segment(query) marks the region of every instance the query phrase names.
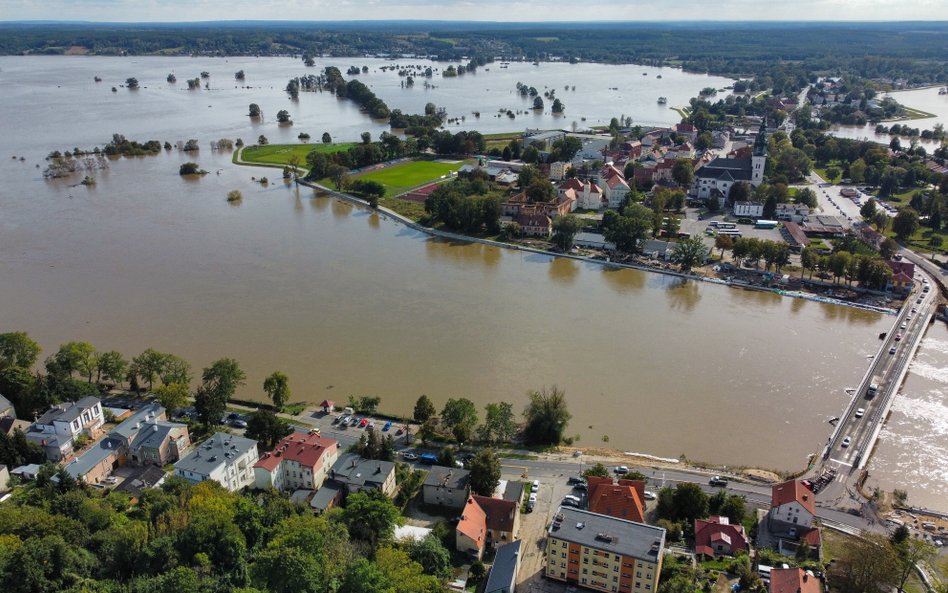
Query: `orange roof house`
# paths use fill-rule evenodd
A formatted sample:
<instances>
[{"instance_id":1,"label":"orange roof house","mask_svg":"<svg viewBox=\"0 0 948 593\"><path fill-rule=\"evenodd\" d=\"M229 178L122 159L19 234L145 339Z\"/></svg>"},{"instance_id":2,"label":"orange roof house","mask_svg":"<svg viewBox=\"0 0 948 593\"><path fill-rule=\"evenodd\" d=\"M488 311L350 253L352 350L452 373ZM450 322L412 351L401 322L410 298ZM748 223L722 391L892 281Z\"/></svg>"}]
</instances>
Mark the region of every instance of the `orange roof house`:
<instances>
[{"instance_id":1,"label":"orange roof house","mask_svg":"<svg viewBox=\"0 0 948 593\"><path fill-rule=\"evenodd\" d=\"M695 550L697 554L712 557L723 555L735 555L741 551L749 551L748 538L742 525L732 525L727 517L711 516L707 520L695 519Z\"/></svg>"},{"instance_id":2,"label":"orange roof house","mask_svg":"<svg viewBox=\"0 0 948 593\"><path fill-rule=\"evenodd\" d=\"M645 482L640 480L620 480L615 484L610 477L601 477L591 476L587 479L588 487L588 510L592 512L637 522L644 522L644 507L643 503Z\"/></svg>"},{"instance_id":3,"label":"orange roof house","mask_svg":"<svg viewBox=\"0 0 948 593\"><path fill-rule=\"evenodd\" d=\"M822 593L822 587L819 579L799 568L775 568L771 570L770 579L770 593Z\"/></svg>"}]
</instances>

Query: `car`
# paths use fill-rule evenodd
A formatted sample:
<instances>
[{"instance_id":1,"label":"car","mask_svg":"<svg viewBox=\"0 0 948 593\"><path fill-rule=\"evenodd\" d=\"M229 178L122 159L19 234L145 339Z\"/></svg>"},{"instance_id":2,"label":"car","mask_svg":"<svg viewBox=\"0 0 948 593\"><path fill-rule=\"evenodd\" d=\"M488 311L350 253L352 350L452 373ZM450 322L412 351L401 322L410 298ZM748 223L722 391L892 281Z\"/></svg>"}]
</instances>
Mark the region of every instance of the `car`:
<instances>
[{"instance_id":1,"label":"car","mask_svg":"<svg viewBox=\"0 0 948 593\"><path fill-rule=\"evenodd\" d=\"M917 307L912 307L911 312L912 313L917 313Z\"/></svg>"},{"instance_id":2,"label":"car","mask_svg":"<svg viewBox=\"0 0 948 593\"><path fill-rule=\"evenodd\" d=\"M240 419L241 417L239 413L233 412L227 415L227 420L233 420Z\"/></svg>"},{"instance_id":3,"label":"car","mask_svg":"<svg viewBox=\"0 0 948 593\"><path fill-rule=\"evenodd\" d=\"M656 500L657 496L655 492L650 491L646 490L645 492L644 490L644 496L645 500Z\"/></svg>"},{"instance_id":4,"label":"car","mask_svg":"<svg viewBox=\"0 0 948 593\"><path fill-rule=\"evenodd\" d=\"M104 482L107 484L114 485L118 483L119 482L119 478L115 476L110 476L106 478L105 478Z\"/></svg>"},{"instance_id":5,"label":"car","mask_svg":"<svg viewBox=\"0 0 948 593\"><path fill-rule=\"evenodd\" d=\"M710 486L719 486L723 487L728 485L728 479L721 476L713 476L709 481Z\"/></svg>"},{"instance_id":6,"label":"car","mask_svg":"<svg viewBox=\"0 0 948 593\"><path fill-rule=\"evenodd\" d=\"M345 416L339 423L343 425L347 425L351 422L352 418L351 416Z\"/></svg>"},{"instance_id":7,"label":"car","mask_svg":"<svg viewBox=\"0 0 948 593\"><path fill-rule=\"evenodd\" d=\"M404 453L403 454L403 459L410 461L413 461L418 459L418 455L414 453L410 452L406 452Z\"/></svg>"},{"instance_id":8,"label":"car","mask_svg":"<svg viewBox=\"0 0 948 593\"><path fill-rule=\"evenodd\" d=\"M341 422L344 416L340 415L338 416L337 416L333 419L332 424L337 424Z\"/></svg>"},{"instance_id":9,"label":"car","mask_svg":"<svg viewBox=\"0 0 948 593\"><path fill-rule=\"evenodd\" d=\"M624 474L629 472L629 468L626 466L618 466L613 469L614 473L619 474Z\"/></svg>"},{"instance_id":10,"label":"car","mask_svg":"<svg viewBox=\"0 0 948 593\"><path fill-rule=\"evenodd\" d=\"M841 447L845 448L847 447L851 444L852 440L850 436L845 436L841 443Z\"/></svg>"},{"instance_id":11,"label":"car","mask_svg":"<svg viewBox=\"0 0 948 593\"><path fill-rule=\"evenodd\" d=\"M535 504L537 501L537 494L538 493L534 492L529 495L528 502L529 503Z\"/></svg>"},{"instance_id":12,"label":"car","mask_svg":"<svg viewBox=\"0 0 948 593\"><path fill-rule=\"evenodd\" d=\"M399 428L396 432L396 436L399 436L403 434L403 429Z\"/></svg>"},{"instance_id":13,"label":"car","mask_svg":"<svg viewBox=\"0 0 948 593\"><path fill-rule=\"evenodd\" d=\"M901 341L902 337L902 335L901 333L897 333L894 338L894 339L896 342Z\"/></svg>"},{"instance_id":14,"label":"car","mask_svg":"<svg viewBox=\"0 0 948 593\"><path fill-rule=\"evenodd\" d=\"M571 485L585 483L585 479L583 477L579 476L570 476L567 480L567 484Z\"/></svg>"},{"instance_id":15,"label":"car","mask_svg":"<svg viewBox=\"0 0 948 593\"><path fill-rule=\"evenodd\" d=\"M892 355L893 355L897 352L897 348L896 346L892 346L889 350L889 354Z\"/></svg>"},{"instance_id":16,"label":"car","mask_svg":"<svg viewBox=\"0 0 948 593\"><path fill-rule=\"evenodd\" d=\"M237 428L247 428L247 422L241 419L235 419L237 420L232 420L230 424L234 427Z\"/></svg>"},{"instance_id":17,"label":"car","mask_svg":"<svg viewBox=\"0 0 948 593\"><path fill-rule=\"evenodd\" d=\"M902 322L900 326L900 329L907 329L907 322Z\"/></svg>"},{"instance_id":18,"label":"car","mask_svg":"<svg viewBox=\"0 0 948 593\"><path fill-rule=\"evenodd\" d=\"M916 299L916 304L921 304L923 300L923 297L918 297L917 301Z\"/></svg>"},{"instance_id":19,"label":"car","mask_svg":"<svg viewBox=\"0 0 948 593\"><path fill-rule=\"evenodd\" d=\"M349 426L354 426L358 425L361 421L361 418L356 417L352 417L352 419L349 424L351 425Z\"/></svg>"},{"instance_id":20,"label":"car","mask_svg":"<svg viewBox=\"0 0 948 593\"><path fill-rule=\"evenodd\" d=\"M576 490L583 491L588 491L588 487L586 483L585 482L582 482L574 484L573 488Z\"/></svg>"},{"instance_id":21,"label":"car","mask_svg":"<svg viewBox=\"0 0 948 593\"><path fill-rule=\"evenodd\" d=\"M863 417L865 413L865 409L863 408L858 408L855 413L855 418L859 418Z\"/></svg>"},{"instance_id":22,"label":"car","mask_svg":"<svg viewBox=\"0 0 948 593\"><path fill-rule=\"evenodd\" d=\"M526 509L528 513L534 512L533 511L535 507L535 502L528 502Z\"/></svg>"},{"instance_id":23,"label":"car","mask_svg":"<svg viewBox=\"0 0 948 593\"><path fill-rule=\"evenodd\" d=\"M913 317L910 313L906 318L906 320L911 321Z\"/></svg>"},{"instance_id":24,"label":"car","mask_svg":"<svg viewBox=\"0 0 948 593\"><path fill-rule=\"evenodd\" d=\"M534 493L538 492L539 488L539 481L537 480L533 480L531 488L531 492Z\"/></svg>"},{"instance_id":25,"label":"car","mask_svg":"<svg viewBox=\"0 0 948 593\"><path fill-rule=\"evenodd\" d=\"M582 498L574 495L566 495L563 500L565 501L568 500L572 501L578 504L582 502Z\"/></svg>"},{"instance_id":26,"label":"car","mask_svg":"<svg viewBox=\"0 0 948 593\"><path fill-rule=\"evenodd\" d=\"M310 435L314 435L319 436L321 433L321 429L318 427L313 427L309 432Z\"/></svg>"},{"instance_id":27,"label":"car","mask_svg":"<svg viewBox=\"0 0 948 593\"><path fill-rule=\"evenodd\" d=\"M562 506L566 506L571 507L578 508L580 507L580 503L574 500L570 499L564 499L561 503Z\"/></svg>"},{"instance_id":28,"label":"car","mask_svg":"<svg viewBox=\"0 0 948 593\"><path fill-rule=\"evenodd\" d=\"M367 425L368 430L369 429L373 429L375 428L375 424L374 421L369 421Z\"/></svg>"},{"instance_id":29,"label":"car","mask_svg":"<svg viewBox=\"0 0 948 593\"><path fill-rule=\"evenodd\" d=\"M387 421L383 426L382 431L389 431L392 425L392 423L391 421Z\"/></svg>"}]
</instances>

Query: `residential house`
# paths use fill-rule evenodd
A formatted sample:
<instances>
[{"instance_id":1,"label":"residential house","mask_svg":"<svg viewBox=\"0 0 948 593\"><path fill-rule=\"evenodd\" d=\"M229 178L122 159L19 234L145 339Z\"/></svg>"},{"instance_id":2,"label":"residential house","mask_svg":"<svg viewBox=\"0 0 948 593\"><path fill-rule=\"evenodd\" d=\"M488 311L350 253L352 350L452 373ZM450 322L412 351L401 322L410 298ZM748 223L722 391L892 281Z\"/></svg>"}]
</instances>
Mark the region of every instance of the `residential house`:
<instances>
[{"instance_id":1,"label":"residential house","mask_svg":"<svg viewBox=\"0 0 948 593\"><path fill-rule=\"evenodd\" d=\"M820 559L822 555L821 537L819 529L814 523L816 513L814 493L798 479L773 485L771 508L767 515L765 526L768 540L778 552L788 555L794 555L798 546L805 544L809 547L813 556Z\"/></svg>"},{"instance_id":2,"label":"residential house","mask_svg":"<svg viewBox=\"0 0 948 593\"><path fill-rule=\"evenodd\" d=\"M577 197L569 192L558 192L554 198L547 202L531 202L525 192L520 192L509 197L507 201L502 204L502 215L507 216L516 216L524 211L530 211L544 214L552 219L558 216L567 214L577 208Z\"/></svg>"},{"instance_id":3,"label":"residential house","mask_svg":"<svg viewBox=\"0 0 948 593\"><path fill-rule=\"evenodd\" d=\"M75 480L84 482L88 484L97 484L105 480L124 459L121 443L108 436L95 443L80 455L71 459L64 468Z\"/></svg>"},{"instance_id":4,"label":"residential house","mask_svg":"<svg viewBox=\"0 0 948 593\"><path fill-rule=\"evenodd\" d=\"M352 493L374 489L380 490L388 496L392 496L396 493L395 472L395 463L386 461L365 459L354 453L344 453L338 457L337 461L332 465L328 477L333 487L340 489L342 496L347 496ZM325 489L325 485L320 490Z\"/></svg>"},{"instance_id":5,"label":"residential house","mask_svg":"<svg viewBox=\"0 0 948 593\"><path fill-rule=\"evenodd\" d=\"M636 160L642 156L643 150L643 143L637 139L632 141L628 141L623 144L623 148L624 148L628 155L630 160Z\"/></svg>"},{"instance_id":6,"label":"residential house","mask_svg":"<svg viewBox=\"0 0 948 593\"><path fill-rule=\"evenodd\" d=\"M254 466L255 487L261 489L273 488L285 492L292 492L298 489L316 490L321 487L338 456L337 441L314 434L307 434L294 432L280 441L272 451L263 454Z\"/></svg>"},{"instance_id":7,"label":"residential house","mask_svg":"<svg viewBox=\"0 0 948 593\"><path fill-rule=\"evenodd\" d=\"M487 533L486 513L479 505L475 504L465 505L461 518L456 527L455 536L455 544L456 550L465 553L471 558L479 560L482 556L486 545Z\"/></svg>"},{"instance_id":8,"label":"residential house","mask_svg":"<svg viewBox=\"0 0 948 593\"><path fill-rule=\"evenodd\" d=\"M610 593L657 592L665 547L665 529L569 507L560 507L548 530L544 571L546 577L591 589Z\"/></svg>"},{"instance_id":9,"label":"residential house","mask_svg":"<svg viewBox=\"0 0 948 593\"><path fill-rule=\"evenodd\" d=\"M423 501L428 504L460 509L464 508L470 492L470 472L460 468L451 468L440 466L432 466L423 485Z\"/></svg>"},{"instance_id":10,"label":"residential house","mask_svg":"<svg viewBox=\"0 0 948 593\"><path fill-rule=\"evenodd\" d=\"M800 204L779 203L776 208L776 219L782 221L790 221L796 223L800 223L809 216L810 211L808 206Z\"/></svg>"},{"instance_id":11,"label":"residential house","mask_svg":"<svg viewBox=\"0 0 948 593\"><path fill-rule=\"evenodd\" d=\"M894 292L903 293L907 293L912 290L915 271L915 264L907 261L901 261L889 260L884 262L889 266L893 273L886 288Z\"/></svg>"},{"instance_id":12,"label":"residential house","mask_svg":"<svg viewBox=\"0 0 948 593\"><path fill-rule=\"evenodd\" d=\"M40 464L28 464L26 465L20 466L10 471L11 476L15 476L22 480L26 480L31 481L36 479L41 468Z\"/></svg>"},{"instance_id":13,"label":"residential house","mask_svg":"<svg viewBox=\"0 0 948 593\"><path fill-rule=\"evenodd\" d=\"M758 218L763 216L764 204L760 203L744 201L739 201L734 203L733 210L735 216L742 217Z\"/></svg>"},{"instance_id":14,"label":"residential house","mask_svg":"<svg viewBox=\"0 0 948 593\"><path fill-rule=\"evenodd\" d=\"M521 232L524 236L548 238L552 233L552 219L547 215L540 212L525 210L517 214L514 220L521 227Z\"/></svg>"},{"instance_id":15,"label":"residential house","mask_svg":"<svg viewBox=\"0 0 948 593\"><path fill-rule=\"evenodd\" d=\"M642 523L645 519L643 499L644 501L645 482L641 480L629 480L621 479L615 484L611 477L603 477L591 476L587 478L588 488L588 511Z\"/></svg>"},{"instance_id":16,"label":"residential house","mask_svg":"<svg viewBox=\"0 0 948 593\"><path fill-rule=\"evenodd\" d=\"M322 487L317 490L310 500L310 507L317 513L321 513L339 505L343 501L345 492L344 488L340 485L335 483L328 479Z\"/></svg>"},{"instance_id":17,"label":"residential house","mask_svg":"<svg viewBox=\"0 0 948 593\"><path fill-rule=\"evenodd\" d=\"M16 414L15 409L12 403L6 398L0 395L0 418L9 417L15 418Z\"/></svg>"},{"instance_id":18,"label":"residential house","mask_svg":"<svg viewBox=\"0 0 948 593\"><path fill-rule=\"evenodd\" d=\"M25 420L20 420L12 416L4 416L0 418L0 433L10 436L12 435L14 431L19 430L25 434L28 432L30 426L30 422Z\"/></svg>"},{"instance_id":19,"label":"residential house","mask_svg":"<svg viewBox=\"0 0 948 593\"><path fill-rule=\"evenodd\" d=\"M552 181L561 181L567 177L568 170L572 167L571 163L561 161L557 161L550 164L550 172L549 176Z\"/></svg>"},{"instance_id":20,"label":"residential house","mask_svg":"<svg viewBox=\"0 0 948 593\"><path fill-rule=\"evenodd\" d=\"M483 593L515 593L515 587L521 559L521 540L516 540L498 547L491 567Z\"/></svg>"},{"instance_id":21,"label":"residential house","mask_svg":"<svg viewBox=\"0 0 948 593\"><path fill-rule=\"evenodd\" d=\"M800 568L773 568L770 573L770 578L769 593L822 593L822 588L821 581L811 573Z\"/></svg>"},{"instance_id":22,"label":"residential house","mask_svg":"<svg viewBox=\"0 0 948 593\"><path fill-rule=\"evenodd\" d=\"M161 466L178 461L190 445L190 436L186 424L166 421L166 410L158 404L151 404L136 411L111 431L109 436L118 442L130 461L138 465L151 464Z\"/></svg>"},{"instance_id":23,"label":"residential house","mask_svg":"<svg viewBox=\"0 0 948 593\"><path fill-rule=\"evenodd\" d=\"M34 422L26 434L27 438L41 446L49 460L58 461L71 454L76 439L83 435L88 438L96 438L104 422L104 416L100 400L96 397L88 396L76 402L66 402L54 406Z\"/></svg>"},{"instance_id":24,"label":"residential house","mask_svg":"<svg viewBox=\"0 0 948 593\"><path fill-rule=\"evenodd\" d=\"M650 239L645 242L642 248L643 255L656 259L669 260L671 259L676 243L668 241L654 239Z\"/></svg>"},{"instance_id":25,"label":"residential house","mask_svg":"<svg viewBox=\"0 0 948 593\"><path fill-rule=\"evenodd\" d=\"M149 465L139 468L134 474L126 477L121 484L114 490L128 493L134 496L138 496L145 490L156 487L162 483L167 475L162 468L154 465Z\"/></svg>"},{"instance_id":26,"label":"residential house","mask_svg":"<svg viewBox=\"0 0 948 593\"><path fill-rule=\"evenodd\" d=\"M622 173L615 166L608 165L601 170L599 176L599 182L601 183L604 196L603 196L609 208L617 209L629 195L630 191L630 187Z\"/></svg>"},{"instance_id":27,"label":"residential house","mask_svg":"<svg viewBox=\"0 0 948 593\"><path fill-rule=\"evenodd\" d=\"M253 484L254 478L253 466L258 460L257 441L244 437L218 432L199 445L186 456L175 463L175 475L180 476L194 483L210 480L218 481L226 490L236 491Z\"/></svg>"},{"instance_id":28,"label":"residential house","mask_svg":"<svg viewBox=\"0 0 948 593\"><path fill-rule=\"evenodd\" d=\"M742 525L732 525L727 517L717 516L712 516L705 520L696 518L694 536L696 554L712 558L718 556L733 556L741 552L749 552L750 548L748 538Z\"/></svg>"},{"instance_id":29,"label":"residential house","mask_svg":"<svg viewBox=\"0 0 948 593\"><path fill-rule=\"evenodd\" d=\"M680 123L673 125L672 130L677 134L687 138L689 142L694 143L698 135L698 130L692 123Z\"/></svg>"}]
</instances>

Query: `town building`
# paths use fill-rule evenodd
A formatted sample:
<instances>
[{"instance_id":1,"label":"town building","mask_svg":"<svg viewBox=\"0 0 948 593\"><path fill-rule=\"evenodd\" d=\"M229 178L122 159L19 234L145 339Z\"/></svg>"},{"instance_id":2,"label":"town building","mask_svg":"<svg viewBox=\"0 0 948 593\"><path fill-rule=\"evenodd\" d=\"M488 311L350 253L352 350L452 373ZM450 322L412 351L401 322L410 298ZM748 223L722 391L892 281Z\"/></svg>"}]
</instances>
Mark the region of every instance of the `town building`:
<instances>
[{"instance_id":1,"label":"town building","mask_svg":"<svg viewBox=\"0 0 948 593\"><path fill-rule=\"evenodd\" d=\"M520 226L520 231L522 235L530 237L539 237L544 238L549 237L552 233L552 221L550 217L544 213L531 210L523 210L514 217L514 221Z\"/></svg>"},{"instance_id":2,"label":"town building","mask_svg":"<svg viewBox=\"0 0 948 593\"><path fill-rule=\"evenodd\" d=\"M317 490L321 487L338 456L337 441L314 434L298 433L294 432L283 439L269 452L263 454L253 467L254 475L254 486L259 489L273 488L283 492L292 492L299 489Z\"/></svg>"},{"instance_id":3,"label":"town building","mask_svg":"<svg viewBox=\"0 0 948 593\"><path fill-rule=\"evenodd\" d=\"M480 560L486 547L487 532L485 511L477 504L466 505L455 530L455 548L460 552L467 554L470 558Z\"/></svg>"},{"instance_id":4,"label":"town building","mask_svg":"<svg viewBox=\"0 0 948 593\"><path fill-rule=\"evenodd\" d=\"M818 559L822 558L822 546L820 530L815 523L816 510L814 493L798 479L773 485L771 507L758 530L758 547L770 547L785 555L795 555L800 545L807 545L810 555Z\"/></svg>"},{"instance_id":5,"label":"town building","mask_svg":"<svg viewBox=\"0 0 948 593\"><path fill-rule=\"evenodd\" d=\"M520 502L498 498L473 495L468 497L456 530L456 549L473 557L480 558L486 548L501 546L516 539L516 535L519 530Z\"/></svg>"},{"instance_id":6,"label":"town building","mask_svg":"<svg viewBox=\"0 0 948 593\"><path fill-rule=\"evenodd\" d=\"M524 134L524 146L534 145L540 151L549 152L556 141L564 139L567 134L560 130L556 130L548 131L527 129Z\"/></svg>"},{"instance_id":7,"label":"town building","mask_svg":"<svg viewBox=\"0 0 948 593\"><path fill-rule=\"evenodd\" d=\"M598 591L623 593L657 592L665 545L665 529L573 508L560 507L548 531L544 572L547 578L562 581Z\"/></svg>"},{"instance_id":8,"label":"town building","mask_svg":"<svg viewBox=\"0 0 948 593\"><path fill-rule=\"evenodd\" d=\"M776 206L775 216L779 221L791 221L795 223L800 223L810 215L810 209L806 205L798 204L781 203Z\"/></svg>"},{"instance_id":9,"label":"town building","mask_svg":"<svg viewBox=\"0 0 948 593\"><path fill-rule=\"evenodd\" d=\"M569 170L573 165L570 163L561 161L557 161L550 164L550 172L549 176L552 181L561 181L566 178Z\"/></svg>"},{"instance_id":10,"label":"town building","mask_svg":"<svg viewBox=\"0 0 948 593\"><path fill-rule=\"evenodd\" d=\"M886 286L887 290L904 294L910 292L913 286L913 282L915 271L915 264L907 261L903 261L887 260L886 263L893 273Z\"/></svg>"},{"instance_id":11,"label":"town building","mask_svg":"<svg viewBox=\"0 0 948 593\"><path fill-rule=\"evenodd\" d=\"M76 402L67 402L55 405L35 421L26 434L27 438L41 446L49 461L59 461L72 453L75 442L81 435L93 439L97 437L104 423L104 417L100 400L96 397L88 396Z\"/></svg>"},{"instance_id":12,"label":"town building","mask_svg":"<svg viewBox=\"0 0 948 593\"><path fill-rule=\"evenodd\" d=\"M589 476L587 480L588 488L588 511L637 522L645 522L644 501L645 482L641 480L629 480L621 479L615 484L611 477Z\"/></svg>"},{"instance_id":13,"label":"town building","mask_svg":"<svg viewBox=\"0 0 948 593\"><path fill-rule=\"evenodd\" d=\"M601 210L606 204L602 190L595 182L587 181L582 181L572 177L558 187L558 196L561 201L573 200L574 209L578 208L588 210Z\"/></svg>"},{"instance_id":14,"label":"town building","mask_svg":"<svg viewBox=\"0 0 948 593\"><path fill-rule=\"evenodd\" d=\"M218 432L196 447L190 453L175 464L174 474L194 483L210 480L218 481L226 490L237 491L253 484L254 478L253 466L258 460L257 441L240 436Z\"/></svg>"},{"instance_id":15,"label":"town building","mask_svg":"<svg viewBox=\"0 0 948 593\"><path fill-rule=\"evenodd\" d=\"M460 509L464 508L470 492L470 472L460 468L451 468L440 466L432 466L423 485L423 501L428 504Z\"/></svg>"},{"instance_id":16,"label":"town building","mask_svg":"<svg viewBox=\"0 0 948 593\"><path fill-rule=\"evenodd\" d=\"M521 559L521 540L516 540L501 546L497 549L483 593L515 593L515 587Z\"/></svg>"},{"instance_id":17,"label":"town building","mask_svg":"<svg viewBox=\"0 0 948 593\"><path fill-rule=\"evenodd\" d=\"M811 573L800 568L773 568L770 572L770 576L769 593L822 593L822 585L819 579Z\"/></svg>"},{"instance_id":18,"label":"town building","mask_svg":"<svg viewBox=\"0 0 948 593\"><path fill-rule=\"evenodd\" d=\"M503 216L515 216L524 212L544 214L552 219L558 216L568 214L577 208L577 197L567 192L560 192L553 198L546 202L531 202L524 191L510 196L501 206Z\"/></svg>"},{"instance_id":19,"label":"town building","mask_svg":"<svg viewBox=\"0 0 948 593\"><path fill-rule=\"evenodd\" d=\"M739 201L734 203L733 212L735 216L740 217L758 218L763 216L764 205L760 203L744 201Z\"/></svg>"},{"instance_id":20,"label":"town building","mask_svg":"<svg viewBox=\"0 0 948 593\"><path fill-rule=\"evenodd\" d=\"M727 517L717 516L712 516L707 519L696 519L694 532L695 548L696 554L708 557L727 556L733 556L741 552L749 552L750 548L749 541L743 525L732 525Z\"/></svg>"},{"instance_id":21,"label":"town building","mask_svg":"<svg viewBox=\"0 0 948 593\"><path fill-rule=\"evenodd\" d=\"M726 201L732 186L738 182L748 182L755 188L762 183L765 170L767 155L766 121L761 126L754 144L750 158L718 157L695 171L694 181L690 193L698 199L705 200L713 198L719 200L719 205L723 206Z\"/></svg>"},{"instance_id":22,"label":"town building","mask_svg":"<svg viewBox=\"0 0 948 593\"><path fill-rule=\"evenodd\" d=\"M380 490L389 497L393 496L396 490L395 475L395 464L389 461L373 460L366 459L354 453L344 453L338 457L337 461L332 465L328 476L332 486L338 489L343 498L351 493L375 489ZM321 490L326 488L325 484Z\"/></svg>"}]
</instances>

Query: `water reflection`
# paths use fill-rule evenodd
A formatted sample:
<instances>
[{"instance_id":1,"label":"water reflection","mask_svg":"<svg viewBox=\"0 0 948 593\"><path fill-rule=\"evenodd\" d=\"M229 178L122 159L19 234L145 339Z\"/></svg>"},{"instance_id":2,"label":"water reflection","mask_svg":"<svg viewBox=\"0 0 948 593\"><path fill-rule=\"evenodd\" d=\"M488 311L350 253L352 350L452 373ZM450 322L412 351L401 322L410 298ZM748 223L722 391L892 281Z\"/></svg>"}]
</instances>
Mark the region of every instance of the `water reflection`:
<instances>
[{"instance_id":1,"label":"water reflection","mask_svg":"<svg viewBox=\"0 0 948 593\"><path fill-rule=\"evenodd\" d=\"M627 294L641 292L645 285L647 278L647 274L639 270L607 266L602 268L602 276L605 280L607 285L619 294Z\"/></svg>"},{"instance_id":2,"label":"water reflection","mask_svg":"<svg viewBox=\"0 0 948 593\"><path fill-rule=\"evenodd\" d=\"M568 258L555 258L553 262L549 265L549 270L548 275L551 280L560 284L573 285L580 271L580 266L578 261Z\"/></svg>"},{"instance_id":3,"label":"water reflection","mask_svg":"<svg viewBox=\"0 0 948 593\"><path fill-rule=\"evenodd\" d=\"M878 322L882 318L884 314L850 307L843 307L826 303L818 303L826 321L843 321L850 325L872 325Z\"/></svg>"},{"instance_id":4,"label":"water reflection","mask_svg":"<svg viewBox=\"0 0 948 593\"><path fill-rule=\"evenodd\" d=\"M667 287L665 293L668 298L669 304L673 309L690 313L701 299L701 292L698 282L682 278L673 278Z\"/></svg>"},{"instance_id":5,"label":"water reflection","mask_svg":"<svg viewBox=\"0 0 948 593\"><path fill-rule=\"evenodd\" d=\"M330 206L330 202L334 199L328 197L328 194L322 193L317 193L314 198L310 200L310 204L312 209L318 212L324 212Z\"/></svg>"},{"instance_id":6,"label":"water reflection","mask_svg":"<svg viewBox=\"0 0 948 593\"><path fill-rule=\"evenodd\" d=\"M368 215L367 220L369 227L377 230L380 226L380 217L377 213L373 212Z\"/></svg>"},{"instance_id":7,"label":"water reflection","mask_svg":"<svg viewBox=\"0 0 948 593\"><path fill-rule=\"evenodd\" d=\"M352 214L354 207L350 204L341 200L333 199L331 203L331 208L334 219L346 219Z\"/></svg>"}]
</instances>

